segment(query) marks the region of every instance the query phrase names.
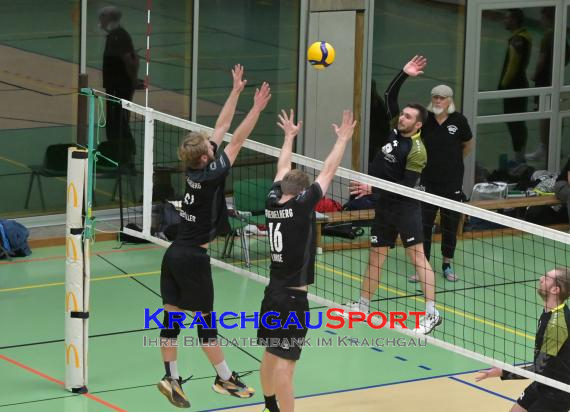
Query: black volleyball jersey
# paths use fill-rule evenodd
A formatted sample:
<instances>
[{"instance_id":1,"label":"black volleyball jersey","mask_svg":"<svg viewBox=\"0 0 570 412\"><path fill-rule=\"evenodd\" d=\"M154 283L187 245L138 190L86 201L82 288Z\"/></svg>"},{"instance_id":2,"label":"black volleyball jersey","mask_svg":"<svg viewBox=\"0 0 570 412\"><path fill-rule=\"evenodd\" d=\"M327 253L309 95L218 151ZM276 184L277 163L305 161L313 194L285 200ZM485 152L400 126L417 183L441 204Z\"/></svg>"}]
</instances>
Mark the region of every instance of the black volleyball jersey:
<instances>
[{"instance_id":1,"label":"black volleyball jersey","mask_svg":"<svg viewBox=\"0 0 570 412\"><path fill-rule=\"evenodd\" d=\"M433 112L428 112L428 118L422 129L423 142L427 152L427 163L425 168L422 172L421 178L422 182L448 183L459 188L462 186L464 172L463 151L464 144L472 138L472 132L466 118L461 114L457 112L449 114L446 120L441 124L437 121Z\"/></svg>"},{"instance_id":2,"label":"black volleyball jersey","mask_svg":"<svg viewBox=\"0 0 570 412\"><path fill-rule=\"evenodd\" d=\"M186 174L185 193L180 214L182 221L179 227L178 234L176 241L192 246L201 245L209 242L215 238L219 225L227 214L227 209L224 196L225 179L229 172L231 164L225 152L221 151L219 155L203 169L187 169ZM217 145L211 141L215 154L217 151Z\"/></svg>"},{"instance_id":3,"label":"black volleyball jersey","mask_svg":"<svg viewBox=\"0 0 570 412\"><path fill-rule=\"evenodd\" d=\"M369 173L372 176L392 182L399 183L404 179L405 170L421 173L425 166L427 161L427 157L426 150L422 141L420 132L410 137L403 137L395 128L386 139L383 146L378 151L372 163Z\"/></svg>"},{"instance_id":4,"label":"black volleyball jersey","mask_svg":"<svg viewBox=\"0 0 570 412\"><path fill-rule=\"evenodd\" d=\"M552 310L548 311L543 311L539 319L535 340L534 357L533 363L523 368L525 369L565 383L570 385L570 341L569 337L570 325L570 310L566 304L562 304ZM501 377L503 379L525 379L521 376L504 370ZM559 393L566 399L570 399L570 394L563 392Z\"/></svg>"},{"instance_id":5,"label":"black volleyball jersey","mask_svg":"<svg viewBox=\"0 0 570 412\"><path fill-rule=\"evenodd\" d=\"M281 287L296 287L314 284L314 266L316 250L316 240L315 235L316 223L314 208L323 195L320 185L316 181L300 194L284 203L279 203L282 196L281 187L281 182L275 182L272 187L267 199L265 214L270 243L270 286Z\"/></svg>"}]
</instances>

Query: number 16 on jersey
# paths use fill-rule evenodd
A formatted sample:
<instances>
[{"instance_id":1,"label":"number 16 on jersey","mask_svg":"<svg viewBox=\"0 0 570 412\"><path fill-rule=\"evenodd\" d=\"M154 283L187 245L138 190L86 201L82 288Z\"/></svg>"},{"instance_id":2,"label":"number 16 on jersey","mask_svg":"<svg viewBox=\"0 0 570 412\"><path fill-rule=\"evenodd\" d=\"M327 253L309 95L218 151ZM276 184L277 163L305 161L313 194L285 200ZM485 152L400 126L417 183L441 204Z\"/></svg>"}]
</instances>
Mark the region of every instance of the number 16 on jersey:
<instances>
[{"instance_id":1,"label":"number 16 on jersey","mask_svg":"<svg viewBox=\"0 0 570 412\"><path fill-rule=\"evenodd\" d=\"M270 243L271 257L274 262L283 262L283 258L281 253L283 249L283 236L280 230L281 223L269 222L269 237Z\"/></svg>"},{"instance_id":2,"label":"number 16 on jersey","mask_svg":"<svg viewBox=\"0 0 570 412\"><path fill-rule=\"evenodd\" d=\"M274 224L272 221L269 225L270 248L272 252L280 253L283 249L283 238L282 234L280 230L281 223Z\"/></svg>"}]
</instances>

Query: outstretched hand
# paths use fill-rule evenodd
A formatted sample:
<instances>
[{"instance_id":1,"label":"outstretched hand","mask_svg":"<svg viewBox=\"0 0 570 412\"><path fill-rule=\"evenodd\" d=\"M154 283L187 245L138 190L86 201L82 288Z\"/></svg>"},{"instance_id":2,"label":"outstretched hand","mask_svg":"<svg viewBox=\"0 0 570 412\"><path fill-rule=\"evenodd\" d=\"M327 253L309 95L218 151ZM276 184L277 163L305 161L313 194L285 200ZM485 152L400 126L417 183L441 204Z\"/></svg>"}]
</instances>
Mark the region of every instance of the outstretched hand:
<instances>
[{"instance_id":1,"label":"outstretched hand","mask_svg":"<svg viewBox=\"0 0 570 412\"><path fill-rule=\"evenodd\" d=\"M479 371L479 375L475 377L475 381L478 382L485 379L495 377L500 377L502 374L502 370L501 368L493 367L493 368L485 370Z\"/></svg>"},{"instance_id":2,"label":"outstretched hand","mask_svg":"<svg viewBox=\"0 0 570 412\"><path fill-rule=\"evenodd\" d=\"M372 193L371 186L365 183L360 182L356 181L350 181L349 184L349 194L351 195L355 195L357 199L370 194Z\"/></svg>"},{"instance_id":3,"label":"outstretched hand","mask_svg":"<svg viewBox=\"0 0 570 412\"><path fill-rule=\"evenodd\" d=\"M254 97L254 103L253 108L259 111L259 112L263 111L266 107L271 97L269 84L267 82L263 82L261 88L256 90Z\"/></svg>"},{"instance_id":4,"label":"outstretched hand","mask_svg":"<svg viewBox=\"0 0 570 412\"><path fill-rule=\"evenodd\" d=\"M350 110L343 110L343 118L342 122L340 126L334 123L332 125L334 130L337 135L338 139L349 140L352 138L353 132L357 122L353 119L355 114Z\"/></svg>"},{"instance_id":5,"label":"outstretched hand","mask_svg":"<svg viewBox=\"0 0 570 412\"><path fill-rule=\"evenodd\" d=\"M242 80L244 69L242 65L240 64L236 64L232 70L233 84L233 90L239 93L241 93L244 89L247 83L247 80Z\"/></svg>"},{"instance_id":6,"label":"outstretched hand","mask_svg":"<svg viewBox=\"0 0 570 412\"><path fill-rule=\"evenodd\" d=\"M302 126L302 121L298 121L295 125L294 118L294 112L291 108L289 116L285 110L281 110L281 114L278 114L279 123L278 121L276 125L283 130L285 134L285 138L289 137L293 138L297 135L299 131Z\"/></svg>"},{"instance_id":7,"label":"outstretched hand","mask_svg":"<svg viewBox=\"0 0 570 412\"><path fill-rule=\"evenodd\" d=\"M408 75L412 77L418 76L424 73L423 70L427 64L427 58L420 55L416 55L404 66L403 71Z\"/></svg>"}]
</instances>

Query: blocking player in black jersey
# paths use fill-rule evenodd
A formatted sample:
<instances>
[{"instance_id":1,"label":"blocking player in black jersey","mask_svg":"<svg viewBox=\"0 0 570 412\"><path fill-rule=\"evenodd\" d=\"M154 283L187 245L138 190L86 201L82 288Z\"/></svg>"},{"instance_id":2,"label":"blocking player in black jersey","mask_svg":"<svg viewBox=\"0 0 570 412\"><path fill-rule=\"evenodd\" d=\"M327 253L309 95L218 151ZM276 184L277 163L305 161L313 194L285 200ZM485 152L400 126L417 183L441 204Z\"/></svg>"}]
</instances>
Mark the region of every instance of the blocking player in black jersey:
<instances>
[{"instance_id":1,"label":"blocking player in black jersey","mask_svg":"<svg viewBox=\"0 0 570 412\"><path fill-rule=\"evenodd\" d=\"M570 297L570 270L566 268L556 268L541 276L537 286L537 292L544 302L544 310L539 319L535 340L534 361L524 369L570 385L570 341L569 337L570 325L570 310L565 301ZM509 411L514 412L566 412L570 410L570 394L563 391L535 381L528 386ZM503 379L526 379L519 375L495 367L481 372L476 378L476 382L491 377L499 377Z\"/></svg>"},{"instance_id":2,"label":"blocking player in black jersey","mask_svg":"<svg viewBox=\"0 0 570 412\"><path fill-rule=\"evenodd\" d=\"M420 201L374 188L359 182L350 182L350 194L359 197L369 194L373 191L380 195L375 208L375 218L371 230L371 246L366 274L363 283L359 301L350 305L352 311L369 312L371 300L379 286L381 270L388 255L389 248L394 248L398 234L421 281L426 301L426 315L421 318L417 332L428 335L442 320L435 306L435 285L434 272L424 253ZM369 170L369 175L410 187L416 187L419 183L420 175L425 166L427 157L420 130L427 120L427 111L421 104L411 103L403 108L399 115L397 128L390 133L377 153ZM399 111L397 100L388 105L389 118L394 117Z\"/></svg>"},{"instance_id":3,"label":"blocking player in black jersey","mask_svg":"<svg viewBox=\"0 0 570 412\"><path fill-rule=\"evenodd\" d=\"M275 180L267 199L265 213L269 233L271 258L270 271L270 281L265 290L260 312L260 321L264 314L272 311L279 313L278 319L283 324L291 312L295 312L302 326L272 329L266 328L261 323L257 334L261 344L267 345L262 361L260 372L266 407L265 412L294 411L293 376L295 365L301 354L302 342L307 333L305 313L309 313L307 294L308 286L314 282L314 264L316 251L315 232L316 227L314 207L326 192L342 159L346 147L352 136L356 122L351 111L344 111L341 125L332 124L338 139L325 161L322 170L312 184L306 174L298 169L291 170L291 158L294 139L301 126L301 122L295 124L292 109L289 115L283 110L279 116L278 126L284 130L284 142L278 162ZM276 398L280 401L278 408Z\"/></svg>"},{"instance_id":4,"label":"blocking player in black jersey","mask_svg":"<svg viewBox=\"0 0 570 412\"><path fill-rule=\"evenodd\" d=\"M177 407L190 407L190 402L181 388L182 381L177 370L177 337L180 332L180 324L169 321L169 312L200 311L208 325L212 326L210 313L213 309L214 295L210 261L207 251L208 243L214 239L223 217L225 208L224 189L225 179L243 144L252 131L261 113L265 108L271 97L269 85L265 82L255 93L253 106L234 133L231 141L223 151L217 150L231 124L239 97L247 82L242 80L243 67L237 64L232 71L233 79L233 88L220 113L211 139L204 133L190 132L179 147L179 157L186 167L186 186L181 215L182 219L177 238L166 251L161 266L161 291L164 307L164 325L168 328L160 330L161 350L166 372L165 376L158 384L159 390ZM242 382L239 376L228 367L222 350L217 344L217 329L197 326L197 333L202 343L202 348L217 373L213 387L216 392L242 398L250 398L255 391Z\"/></svg>"},{"instance_id":5,"label":"blocking player in black jersey","mask_svg":"<svg viewBox=\"0 0 570 412\"><path fill-rule=\"evenodd\" d=\"M438 85L431 90L431 101L428 107L428 117L422 128L422 138L427 154L427 163L421 174L420 184L426 192L457 201L463 201L463 193L462 189L464 170L463 158L469 154L473 146L472 132L466 118L460 113L456 111L453 99L453 90L447 85ZM438 210L440 211L440 222L442 238L441 245L441 252L443 257L442 274L449 281L456 281L458 278L452 266L457 240L457 232L461 215L457 212L427 203L422 203L422 220L424 231L424 252L428 260L430 259L433 228ZM408 77L415 77L421 75L428 62L423 56L415 56L405 65L403 69L395 78L387 90L386 98L390 105L397 104L400 87ZM410 281L417 282L419 278L415 275L410 277Z\"/></svg>"}]
</instances>

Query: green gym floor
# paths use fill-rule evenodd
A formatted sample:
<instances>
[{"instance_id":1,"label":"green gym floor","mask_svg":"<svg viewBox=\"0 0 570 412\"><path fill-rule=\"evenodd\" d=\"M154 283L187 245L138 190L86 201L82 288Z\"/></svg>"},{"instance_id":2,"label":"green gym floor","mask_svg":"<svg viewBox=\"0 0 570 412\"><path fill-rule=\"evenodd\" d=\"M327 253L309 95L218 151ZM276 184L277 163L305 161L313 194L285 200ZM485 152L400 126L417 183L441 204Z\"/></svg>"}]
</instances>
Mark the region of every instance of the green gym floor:
<instances>
[{"instance_id":1,"label":"green gym floor","mask_svg":"<svg viewBox=\"0 0 570 412\"><path fill-rule=\"evenodd\" d=\"M157 330L144 331L143 326L143 308L160 308L159 271L164 249L150 244L121 246L116 242L98 242L94 245L91 263L92 272L88 395L75 395L63 390L65 358L64 344L64 293L65 247L36 248L30 257L0 262L0 370L0 410L5 411L103 411L108 410L153 411L174 409L154 386L164 374L158 348L143 348L143 337L157 337ZM387 346L380 348L338 347L311 347L305 349L296 370L295 383L298 411L321 409L341 411L411 410L442 411L506 411L528 382L504 382L493 380L475 383L474 372L487 366L430 344L422 347ZM245 380L258 391L250 400L242 400L216 394L211 388L215 374L199 348L180 348L179 369L183 376L194 375L184 387L195 411L220 410L236 408L246 411L261 411L263 399L259 379L261 347L232 347L225 348L226 358L231 368L241 373L252 372ZM250 315L259 308L263 290L262 284L224 270L214 269L217 311L245 311ZM438 302L445 321L434 337L461 336L449 329L460 325L456 318L463 313L460 296L494 293L493 288L481 291L469 287L477 274L471 273L454 285L438 280ZM349 252L335 254L335 259L344 257L340 266L327 253L317 258L317 287L331 291L336 281L356 292L360 283L360 265L353 265L354 259L347 259ZM417 287L406 282L407 267L403 265L383 281L378 294L379 301L410 305ZM358 327L333 331L323 328L308 332L311 339L347 336L354 338L396 338L404 336L394 331ZM483 330L495 329L495 337L504 336L504 343L522 339L531 348L533 337L473 315L471 321L483 324ZM228 338L255 337L255 331L250 327L245 330L221 330L221 335ZM526 293L528 286L512 281L515 291ZM267 260L253 256L260 268L266 266ZM233 264L243 265L237 248ZM327 309L313 305L312 312ZM350 252L356 256L366 250ZM187 331L184 336L193 336L193 331ZM502 348L500 342L492 348Z\"/></svg>"}]
</instances>

